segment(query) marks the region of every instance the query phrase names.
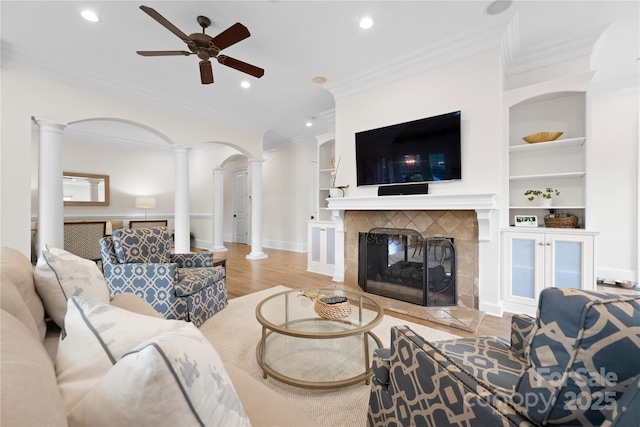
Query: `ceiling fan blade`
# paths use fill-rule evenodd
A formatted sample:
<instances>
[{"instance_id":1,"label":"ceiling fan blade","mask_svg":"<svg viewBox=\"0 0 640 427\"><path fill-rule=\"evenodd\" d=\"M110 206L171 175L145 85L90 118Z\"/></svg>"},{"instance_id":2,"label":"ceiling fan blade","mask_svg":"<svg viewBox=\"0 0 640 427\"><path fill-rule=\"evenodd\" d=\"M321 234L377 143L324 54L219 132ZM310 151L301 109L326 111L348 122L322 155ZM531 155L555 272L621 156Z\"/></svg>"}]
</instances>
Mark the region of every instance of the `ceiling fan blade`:
<instances>
[{"instance_id":1,"label":"ceiling fan blade","mask_svg":"<svg viewBox=\"0 0 640 427\"><path fill-rule=\"evenodd\" d=\"M143 5L139 7L142 10L155 20L177 36L181 39L186 43L193 41L189 37L165 18L152 8Z\"/></svg>"},{"instance_id":2,"label":"ceiling fan blade","mask_svg":"<svg viewBox=\"0 0 640 427\"><path fill-rule=\"evenodd\" d=\"M215 37L211 39L210 44L214 46L220 50L222 50L250 36L250 32L245 26L240 23L236 23Z\"/></svg>"},{"instance_id":3,"label":"ceiling fan blade","mask_svg":"<svg viewBox=\"0 0 640 427\"><path fill-rule=\"evenodd\" d=\"M192 52L182 51L136 51L136 53L142 56L171 56L175 55L188 56L192 54Z\"/></svg>"},{"instance_id":4,"label":"ceiling fan blade","mask_svg":"<svg viewBox=\"0 0 640 427\"><path fill-rule=\"evenodd\" d=\"M211 62L207 60L205 61L200 61L200 70L201 80L202 84L212 84L214 81L213 73L212 68Z\"/></svg>"},{"instance_id":5,"label":"ceiling fan blade","mask_svg":"<svg viewBox=\"0 0 640 427\"><path fill-rule=\"evenodd\" d=\"M224 55L220 55L216 58L220 64L230 67L258 78L262 77L264 74L264 69L258 67L244 62Z\"/></svg>"}]
</instances>

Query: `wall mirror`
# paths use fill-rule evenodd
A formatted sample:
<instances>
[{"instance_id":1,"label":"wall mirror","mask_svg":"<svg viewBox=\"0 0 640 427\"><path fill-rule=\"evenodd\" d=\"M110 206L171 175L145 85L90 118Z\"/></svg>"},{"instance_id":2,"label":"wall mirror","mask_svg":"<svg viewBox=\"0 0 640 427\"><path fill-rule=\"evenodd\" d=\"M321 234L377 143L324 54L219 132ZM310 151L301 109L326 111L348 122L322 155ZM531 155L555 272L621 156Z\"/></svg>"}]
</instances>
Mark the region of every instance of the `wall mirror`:
<instances>
[{"instance_id":1,"label":"wall mirror","mask_svg":"<svg viewBox=\"0 0 640 427\"><path fill-rule=\"evenodd\" d=\"M109 176L84 173L67 172L63 172L63 198L65 206L109 206Z\"/></svg>"}]
</instances>

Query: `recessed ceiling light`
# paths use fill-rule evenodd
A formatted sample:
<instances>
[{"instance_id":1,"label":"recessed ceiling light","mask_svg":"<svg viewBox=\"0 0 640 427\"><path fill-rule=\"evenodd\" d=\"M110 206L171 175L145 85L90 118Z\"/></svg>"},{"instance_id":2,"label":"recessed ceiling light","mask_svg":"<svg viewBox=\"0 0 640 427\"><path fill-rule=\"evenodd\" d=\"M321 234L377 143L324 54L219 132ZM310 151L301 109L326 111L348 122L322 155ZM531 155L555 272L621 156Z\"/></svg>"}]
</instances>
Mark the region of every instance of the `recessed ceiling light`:
<instances>
[{"instance_id":1,"label":"recessed ceiling light","mask_svg":"<svg viewBox=\"0 0 640 427\"><path fill-rule=\"evenodd\" d=\"M490 15L495 15L499 14L503 12L511 6L512 2L511 0L497 0L490 3L486 10L486 13Z\"/></svg>"},{"instance_id":2,"label":"recessed ceiling light","mask_svg":"<svg viewBox=\"0 0 640 427\"><path fill-rule=\"evenodd\" d=\"M241 82L241 87L247 89L245 88L250 88L251 86L250 82L245 80Z\"/></svg>"},{"instance_id":3,"label":"recessed ceiling light","mask_svg":"<svg viewBox=\"0 0 640 427\"><path fill-rule=\"evenodd\" d=\"M318 84L322 84L326 83L327 79L325 77L321 76L317 76L312 78L312 82Z\"/></svg>"},{"instance_id":4,"label":"recessed ceiling light","mask_svg":"<svg viewBox=\"0 0 640 427\"><path fill-rule=\"evenodd\" d=\"M88 21L93 22L99 22L100 20L96 13L90 10L81 10L81 13L82 17Z\"/></svg>"},{"instance_id":5,"label":"recessed ceiling light","mask_svg":"<svg viewBox=\"0 0 640 427\"><path fill-rule=\"evenodd\" d=\"M368 29L372 27L374 22L373 21L371 17L366 16L361 19L359 23L360 28L364 29Z\"/></svg>"},{"instance_id":6,"label":"recessed ceiling light","mask_svg":"<svg viewBox=\"0 0 640 427\"><path fill-rule=\"evenodd\" d=\"M313 125L314 124L310 121L307 121L305 125L307 127L312 127Z\"/></svg>"}]
</instances>

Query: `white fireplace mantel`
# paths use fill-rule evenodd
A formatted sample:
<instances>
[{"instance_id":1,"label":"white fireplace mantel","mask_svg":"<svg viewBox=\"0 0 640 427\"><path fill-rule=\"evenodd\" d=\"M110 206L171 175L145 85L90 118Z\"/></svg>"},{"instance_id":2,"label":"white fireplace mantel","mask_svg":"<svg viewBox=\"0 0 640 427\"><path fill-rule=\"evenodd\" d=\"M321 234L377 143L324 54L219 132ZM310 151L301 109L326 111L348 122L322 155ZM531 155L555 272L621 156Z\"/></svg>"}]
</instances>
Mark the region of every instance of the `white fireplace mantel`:
<instances>
[{"instance_id":1,"label":"white fireplace mantel","mask_svg":"<svg viewBox=\"0 0 640 427\"><path fill-rule=\"evenodd\" d=\"M499 214L498 196L494 194L458 194L450 195L429 194L427 195L410 195L363 197L328 198L328 207L332 212L335 223L336 236L335 243L335 271L332 279L337 282L343 282L345 271L344 223L346 211L354 210L389 211L414 210L475 210L477 214L479 251L479 270L478 285L479 309L487 313L497 316L502 315L499 293L495 284L500 282L499 268L494 267L499 264L500 251L499 246Z\"/></svg>"},{"instance_id":2,"label":"white fireplace mantel","mask_svg":"<svg viewBox=\"0 0 640 427\"><path fill-rule=\"evenodd\" d=\"M344 211L353 210L475 210L477 214L478 226L478 241L491 241L492 227L497 226L491 223L491 211L498 209L497 194L461 194L447 195L429 194L427 195L408 195L364 197L328 198L328 209L334 210L334 217L343 217Z\"/></svg>"}]
</instances>

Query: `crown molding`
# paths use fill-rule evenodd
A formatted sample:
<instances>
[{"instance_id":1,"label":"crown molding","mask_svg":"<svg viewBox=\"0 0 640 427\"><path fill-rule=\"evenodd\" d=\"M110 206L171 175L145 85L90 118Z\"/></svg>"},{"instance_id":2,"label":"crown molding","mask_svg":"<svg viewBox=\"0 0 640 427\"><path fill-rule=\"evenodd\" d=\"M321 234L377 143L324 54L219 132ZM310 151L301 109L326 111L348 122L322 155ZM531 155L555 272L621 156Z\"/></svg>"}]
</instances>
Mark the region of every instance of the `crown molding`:
<instances>
[{"instance_id":1,"label":"crown molding","mask_svg":"<svg viewBox=\"0 0 640 427\"><path fill-rule=\"evenodd\" d=\"M315 146L315 140L302 136L299 136L292 138L276 143L264 147L263 153L269 153L286 149L298 146L303 146L307 145L311 146Z\"/></svg>"},{"instance_id":2,"label":"crown molding","mask_svg":"<svg viewBox=\"0 0 640 427\"><path fill-rule=\"evenodd\" d=\"M327 110L326 110L319 113L319 117L320 117L326 121L329 130L333 131L335 128L335 108Z\"/></svg>"},{"instance_id":3,"label":"crown molding","mask_svg":"<svg viewBox=\"0 0 640 427\"><path fill-rule=\"evenodd\" d=\"M510 21L504 34L501 46L505 74L508 76L567 61L591 55L596 43L611 24L595 26L564 39L558 39L540 44L528 49L521 49L520 39L519 16L517 12Z\"/></svg>"},{"instance_id":4,"label":"crown molding","mask_svg":"<svg viewBox=\"0 0 640 427\"><path fill-rule=\"evenodd\" d=\"M435 42L409 53L385 62L366 71L336 82L327 84L323 86L333 95L336 100L383 85L469 57L498 47L504 31L502 26L493 24L471 29L458 35Z\"/></svg>"},{"instance_id":5,"label":"crown molding","mask_svg":"<svg viewBox=\"0 0 640 427\"><path fill-rule=\"evenodd\" d=\"M255 134L264 134L264 129L242 120L229 116L218 110L212 109L206 109L168 96L164 96L159 92L143 90L137 86L112 80L104 76L91 76L80 74L61 63L53 61L42 61L41 58L31 52L20 52L20 63L14 63L10 49L3 49L0 53L0 59L2 66L44 78L126 99L130 101L143 103L153 107L181 114L213 124L232 128L237 130Z\"/></svg>"}]
</instances>

